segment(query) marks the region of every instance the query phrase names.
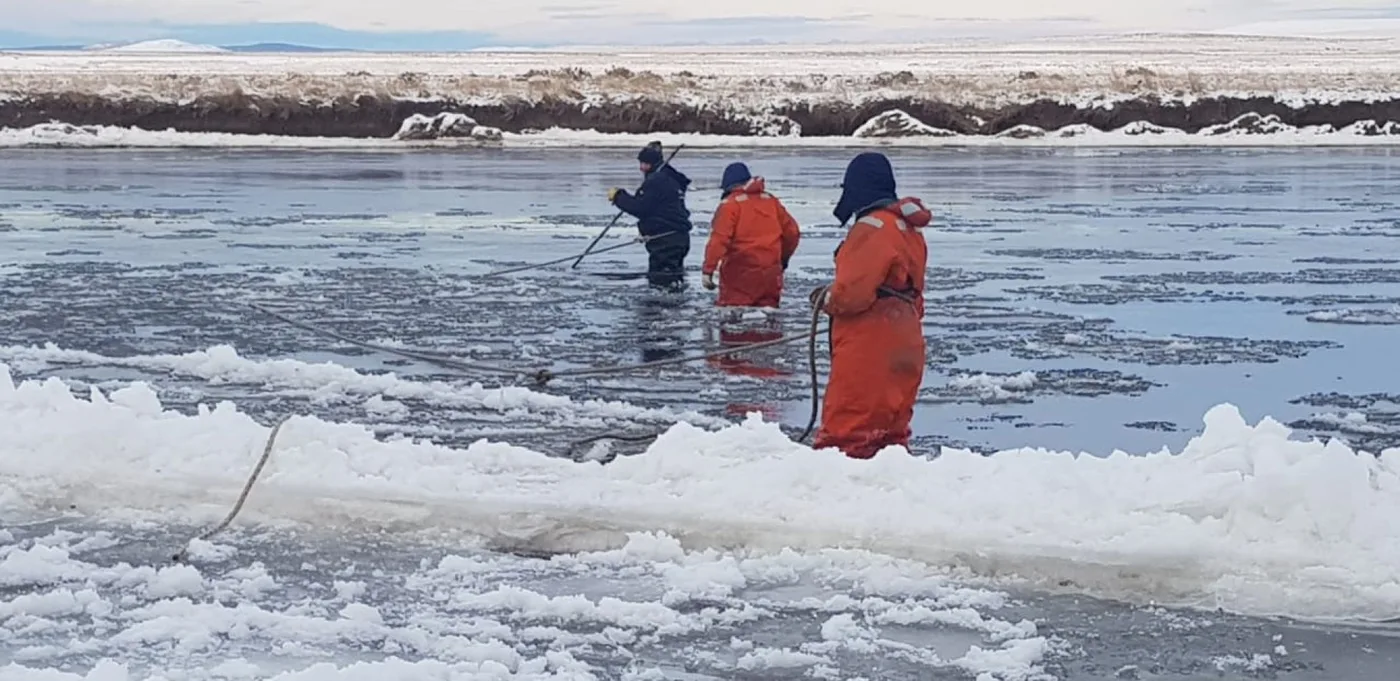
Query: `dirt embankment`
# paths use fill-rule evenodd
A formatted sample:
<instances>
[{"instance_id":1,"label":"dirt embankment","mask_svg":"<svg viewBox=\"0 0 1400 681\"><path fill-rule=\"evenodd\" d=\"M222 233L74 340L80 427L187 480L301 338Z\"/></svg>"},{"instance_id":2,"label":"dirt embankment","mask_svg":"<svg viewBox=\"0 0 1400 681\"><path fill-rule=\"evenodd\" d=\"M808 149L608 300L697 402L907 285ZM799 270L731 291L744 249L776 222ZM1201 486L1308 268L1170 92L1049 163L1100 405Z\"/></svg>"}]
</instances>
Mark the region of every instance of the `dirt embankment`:
<instances>
[{"instance_id":1,"label":"dirt embankment","mask_svg":"<svg viewBox=\"0 0 1400 681\"><path fill-rule=\"evenodd\" d=\"M361 95L320 101L238 94L199 96L180 102L117 98L86 94L55 93L0 99L0 127L23 128L56 121L81 126L120 126L151 130L364 138L388 138L398 132L404 120L415 114L463 113L484 125L510 132L560 128L616 133L698 133L746 136L799 133L803 136L850 136L878 115L900 109L930 128L963 135L995 135L1023 125L1050 131L1080 124L1107 131L1138 122L1192 133L1231 122L1246 114L1275 117L1280 124L1295 127L1330 125L1337 130L1362 121L1400 124L1400 95L1390 100L1306 104L1297 108L1270 98L1214 97L1180 103L1148 97L1080 107L1046 99L989 108L917 98L886 99L853 105L845 102L775 104L763 112L646 98L614 103L584 103L571 98L548 96L535 99L508 99L492 104L448 99L423 101Z\"/></svg>"}]
</instances>

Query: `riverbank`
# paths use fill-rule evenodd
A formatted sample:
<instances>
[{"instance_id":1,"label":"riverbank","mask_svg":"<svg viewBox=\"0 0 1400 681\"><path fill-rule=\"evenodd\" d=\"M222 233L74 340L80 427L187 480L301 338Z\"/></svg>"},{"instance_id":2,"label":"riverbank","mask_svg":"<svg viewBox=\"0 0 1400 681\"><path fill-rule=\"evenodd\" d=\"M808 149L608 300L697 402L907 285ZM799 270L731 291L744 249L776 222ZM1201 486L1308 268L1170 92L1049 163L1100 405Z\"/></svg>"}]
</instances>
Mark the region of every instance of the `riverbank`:
<instances>
[{"instance_id":1,"label":"riverbank","mask_svg":"<svg viewBox=\"0 0 1400 681\"><path fill-rule=\"evenodd\" d=\"M847 47L620 51L433 54L219 54L7 53L0 56L0 129L23 130L58 122L75 126L179 132L349 139L437 139L433 126L409 131L413 117L467 117L469 125L438 126L479 142L500 142L499 134L526 136L577 130L599 135L699 135L762 139L1068 139L1078 143L1101 132L1125 138L1171 135L1193 138L1300 135L1303 143L1324 142L1323 137L1380 138L1400 135L1400 86L1391 67L1400 61L1400 43L1384 40L1320 41L1190 36L1107 39L1092 49L1052 41L1025 46L917 47L862 51Z\"/></svg>"}]
</instances>

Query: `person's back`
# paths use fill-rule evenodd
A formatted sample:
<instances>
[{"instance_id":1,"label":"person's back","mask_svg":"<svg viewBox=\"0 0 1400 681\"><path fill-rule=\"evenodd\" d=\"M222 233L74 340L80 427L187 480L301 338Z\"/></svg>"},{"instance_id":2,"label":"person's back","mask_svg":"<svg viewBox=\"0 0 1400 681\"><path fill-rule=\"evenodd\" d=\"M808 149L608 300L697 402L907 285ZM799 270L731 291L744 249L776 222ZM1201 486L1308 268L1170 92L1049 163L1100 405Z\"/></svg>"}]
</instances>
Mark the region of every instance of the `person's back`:
<instances>
[{"instance_id":1,"label":"person's back","mask_svg":"<svg viewBox=\"0 0 1400 681\"><path fill-rule=\"evenodd\" d=\"M783 287L783 274L800 241L800 228L778 198L767 192L764 178L752 176L744 164L736 163L726 168L722 182L724 197L716 210L702 268L707 288L714 288L713 276L718 270L720 294L715 304L723 306L778 307Z\"/></svg>"}]
</instances>

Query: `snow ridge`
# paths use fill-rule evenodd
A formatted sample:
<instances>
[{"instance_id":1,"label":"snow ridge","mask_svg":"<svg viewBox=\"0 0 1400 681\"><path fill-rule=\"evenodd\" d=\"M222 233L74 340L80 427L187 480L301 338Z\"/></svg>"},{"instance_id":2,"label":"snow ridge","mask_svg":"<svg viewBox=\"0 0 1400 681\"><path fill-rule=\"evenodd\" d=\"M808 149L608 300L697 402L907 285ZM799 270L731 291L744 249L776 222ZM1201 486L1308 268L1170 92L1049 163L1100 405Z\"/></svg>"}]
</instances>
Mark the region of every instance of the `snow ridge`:
<instances>
[{"instance_id":1,"label":"snow ridge","mask_svg":"<svg viewBox=\"0 0 1400 681\"><path fill-rule=\"evenodd\" d=\"M299 148L394 149L464 145L551 148L634 148L658 139L667 145L683 144L696 148L765 147L868 147L1013 146L1050 147L1274 147L1303 146L1400 146L1400 122L1381 124L1366 120L1337 129L1329 125L1295 128L1280 124L1252 129L1244 125L1262 117L1249 113L1232 122L1193 134L1146 124L1134 124L1115 131L1102 131L1086 126L1070 126L1052 132L1024 125L998 135L963 135L929 126L908 115L878 116L851 136L804 137L788 134L751 136L659 133L632 134L558 128L520 133L503 132L461 114L446 113L431 117L416 114L403 122L393 137L379 138L161 131L105 126L79 126L54 122L18 129L0 127L0 148Z\"/></svg>"},{"instance_id":2,"label":"snow ridge","mask_svg":"<svg viewBox=\"0 0 1400 681\"><path fill-rule=\"evenodd\" d=\"M1355 452L1339 442L1292 442L1288 428L1268 418L1250 426L1234 406L1220 404L1205 415L1203 431L1179 453L1117 454L1104 458L1027 448L988 456L946 448L934 461L911 457L894 448L867 462L792 443L777 427L756 417L714 432L679 423L642 454L606 464L578 463L502 443L480 441L463 450L404 440L381 442L365 427L296 416L281 430L278 447L240 522L307 521L326 527L394 522L467 529L494 543L537 551L573 552L617 549L627 532L665 532L689 547L743 546L755 551L848 548L1002 574L1100 595L1225 609L1252 614L1387 619L1400 607L1400 543L1391 526L1400 509L1400 449L1376 455ZM96 389L80 398L60 379L14 382L7 364L0 364L0 476L10 493L1 497L37 506L73 503L96 514L122 508L187 514L209 522L227 511L210 498L233 499L269 431L227 402L187 415L165 410L152 387L139 382L106 394ZM224 355L225 370L249 372L307 371L290 360L263 362Z\"/></svg>"}]
</instances>

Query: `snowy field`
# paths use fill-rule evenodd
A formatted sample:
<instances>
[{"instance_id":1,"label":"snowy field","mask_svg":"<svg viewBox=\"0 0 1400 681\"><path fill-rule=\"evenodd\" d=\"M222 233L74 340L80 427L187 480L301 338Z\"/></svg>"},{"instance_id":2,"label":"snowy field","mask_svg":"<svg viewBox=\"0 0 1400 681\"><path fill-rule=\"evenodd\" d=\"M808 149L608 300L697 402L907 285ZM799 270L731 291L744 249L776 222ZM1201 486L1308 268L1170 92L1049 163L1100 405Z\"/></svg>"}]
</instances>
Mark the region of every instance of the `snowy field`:
<instances>
[{"instance_id":1,"label":"snowy field","mask_svg":"<svg viewBox=\"0 0 1400 681\"><path fill-rule=\"evenodd\" d=\"M761 152L744 155L803 224L805 239L788 277L789 302L774 319L722 324L699 286L678 297L642 291L640 246L617 249L582 264L485 278L498 269L577 254L609 219L605 188L636 182L632 150L322 151L0 150L0 434L0 663L0 679L955 679L1381 679L1399 664L1400 566L1400 449L1399 372L1389 360L1400 295L1395 151L1380 150L916 150L892 152L903 191L923 196L939 215L930 236L929 367L916 418L915 457L892 451L865 463L790 443L808 418L806 355L801 343L740 357L533 386L358 349L249 309L253 302L362 340L453 354L469 362L528 369L629 365L803 330L806 291L831 276L830 254L841 236L829 216L846 151ZM228 512L277 419L293 412L235 528L193 547L191 565L171 565L169 556ZM683 150L675 163L697 181L689 203L700 223L690 261L697 262L720 170L736 153ZM665 433L653 444L570 444L606 432Z\"/></svg>"},{"instance_id":2,"label":"snowy field","mask_svg":"<svg viewBox=\"0 0 1400 681\"><path fill-rule=\"evenodd\" d=\"M1400 89L1394 65L1400 62L1400 39L1323 40L1201 35L1162 35L1047 40L1013 44L975 42L906 47L796 46L557 50L444 53L378 53L248 54L191 50L153 53L122 51L0 53L0 96L72 91L112 97L142 97L181 102L199 94L238 94L323 99L360 94L430 100L447 97L466 103L491 104L507 97L586 96L601 102L647 96L736 107L771 104L776 96L786 101L862 101L917 96L980 106L1048 97L1081 104L1149 94L1187 100L1209 96L1262 94L1295 105L1314 100L1391 98Z\"/></svg>"},{"instance_id":3,"label":"snowy field","mask_svg":"<svg viewBox=\"0 0 1400 681\"><path fill-rule=\"evenodd\" d=\"M957 40L937 44L870 47L849 44L674 47L600 47L527 50L481 50L458 53L234 53L209 51L211 47L171 42L166 50L159 45L78 52L4 52L0 57L4 71L43 71L59 73L233 75L297 73L338 77L350 70L392 75L407 72L440 75L519 76L534 71L571 68L600 72L619 67L672 76L683 72L721 77L776 78L838 73L865 77L906 71L970 75L1017 74L1028 68L1050 72L1107 71L1135 66L1208 72L1311 73L1324 78L1347 73L1389 73L1400 54L1400 40L1389 38L1316 39L1301 38L1166 34L1049 39L1015 43Z\"/></svg>"},{"instance_id":4,"label":"snowy field","mask_svg":"<svg viewBox=\"0 0 1400 681\"><path fill-rule=\"evenodd\" d=\"M898 147L1030 146L1101 147L1134 146L1393 146L1400 138L1399 39L1320 40L1206 35L1155 35L1063 39L1011 44L975 42L871 49L852 46L492 51L453 54L373 53L251 54L211 51L207 46L158 44L85 52L0 52L0 147L289 147L420 148L426 146L635 147L653 138L707 147L838 146L870 144ZM448 140L396 140L394 131L414 115L475 116L491 134Z\"/></svg>"}]
</instances>

